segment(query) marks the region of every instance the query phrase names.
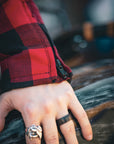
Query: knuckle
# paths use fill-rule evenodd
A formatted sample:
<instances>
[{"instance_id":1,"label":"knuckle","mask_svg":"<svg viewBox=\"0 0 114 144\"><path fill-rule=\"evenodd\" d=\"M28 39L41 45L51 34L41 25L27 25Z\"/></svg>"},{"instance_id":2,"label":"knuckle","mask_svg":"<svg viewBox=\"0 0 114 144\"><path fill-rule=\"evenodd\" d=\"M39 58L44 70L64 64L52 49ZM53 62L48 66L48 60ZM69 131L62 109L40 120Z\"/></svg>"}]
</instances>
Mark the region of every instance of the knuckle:
<instances>
[{"instance_id":1,"label":"knuckle","mask_svg":"<svg viewBox=\"0 0 114 144\"><path fill-rule=\"evenodd\" d=\"M44 111L46 114L51 113L52 109L52 103L50 102L45 102L43 106L44 110Z\"/></svg>"},{"instance_id":2,"label":"knuckle","mask_svg":"<svg viewBox=\"0 0 114 144\"><path fill-rule=\"evenodd\" d=\"M35 105L31 103L29 103L25 105L24 108L24 112L28 114L26 115L29 115L31 117L35 115L36 113L36 109L37 109Z\"/></svg>"},{"instance_id":3,"label":"knuckle","mask_svg":"<svg viewBox=\"0 0 114 144\"><path fill-rule=\"evenodd\" d=\"M59 106L63 105L63 99L60 95L56 100L56 101Z\"/></svg>"},{"instance_id":4,"label":"knuckle","mask_svg":"<svg viewBox=\"0 0 114 144\"><path fill-rule=\"evenodd\" d=\"M72 121L71 121L69 125L68 123L68 125L64 127L63 132L65 135L73 134L74 132L74 125Z\"/></svg>"},{"instance_id":5,"label":"knuckle","mask_svg":"<svg viewBox=\"0 0 114 144\"><path fill-rule=\"evenodd\" d=\"M86 119L87 117L87 115L85 111L84 110L81 114L80 112L80 118L82 119Z\"/></svg>"},{"instance_id":6,"label":"knuckle","mask_svg":"<svg viewBox=\"0 0 114 144\"><path fill-rule=\"evenodd\" d=\"M68 90L66 93L67 96L70 100L73 96L73 94L71 90Z\"/></svg>"},{"instance_id":7,"label":"knuckle","mask_svg":"<svg viewBox=\"0 0 114 144\"><path fill-rule=\"evenodd\" d=\"M74 133L74 125L72 124L68 126L67 131L68 135L70 133Z\"/></svg>"},{"instance_id":8,"label":"knuckle","mask_svg":"<svg viewBox=\"0 0 114 144\"><path fill-rule=\"evenodd\" d=\"M57 143L58 139L56 135L54 135L50 136L49 139L48 137L46 141L48 142L46 143L53 144Z\"/></svg>"},{"instance_id":9,"label":"knuckle","mask_svg":"<svg viewBox=\"0 0 114 144\"><path fill-rule=\"evenodd\" d=\"M91 131L91 127L89 123L85 125L85 129L88 129L86 130Z\"/></svg>"},{"instance_id":10,"label":"knuckle","mask_svg":"<svg viewBox=\"0 0 114 144\"><path fill-rule=\"evenodd\" d=\"M0 110L2 114L3 118L5 115L6 114L13 109L12 103L11 102L9 98L5 97L1 97L0 100Z\"/></svg>"}]
</instances>

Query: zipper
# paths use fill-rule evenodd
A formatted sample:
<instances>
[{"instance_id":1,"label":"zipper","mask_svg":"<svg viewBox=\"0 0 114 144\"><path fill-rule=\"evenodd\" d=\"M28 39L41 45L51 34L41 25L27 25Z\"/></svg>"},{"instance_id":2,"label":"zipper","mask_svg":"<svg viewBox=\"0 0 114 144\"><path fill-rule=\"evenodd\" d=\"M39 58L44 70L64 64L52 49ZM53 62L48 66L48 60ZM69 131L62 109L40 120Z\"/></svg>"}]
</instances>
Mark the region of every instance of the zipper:
<instances>
[{"instance_id":1,"label":"zipper","mask_svg":"<svg viewBox=\"0 0 114 144\"><path fill-rule=\"evenodd\" d=\"M68 74L63 68L63 67L60 62L59 59L56 59L56 65L57 69L63 77L65 80L68 76Z\"/></svg>"},{"instance_id":2,"label":"zipper","mask_svg":"<svg viewBox=\"0 0 114 144\"><path fill-rule=\"evenodd\" d=\"M62 76L65 80L69 75L64 69L60 61L57 57L55 53L54 47L53 46L54 44L49 35L47 31L47 30L43 24L39 24L40 27L43 31L47 37L48 40L52 48L54 54L56 65L56 69L57 67L58 75L59 73L61 77Z\"/></svg>"}]
</instances>

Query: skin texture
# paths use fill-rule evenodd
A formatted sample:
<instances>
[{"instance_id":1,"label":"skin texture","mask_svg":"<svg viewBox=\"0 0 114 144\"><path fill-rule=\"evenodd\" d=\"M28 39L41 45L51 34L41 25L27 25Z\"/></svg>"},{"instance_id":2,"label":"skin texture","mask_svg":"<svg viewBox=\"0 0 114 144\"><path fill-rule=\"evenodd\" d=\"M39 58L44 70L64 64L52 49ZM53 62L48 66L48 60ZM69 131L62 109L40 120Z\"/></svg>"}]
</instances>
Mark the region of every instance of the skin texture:
<instances>
[{"instance_id":1,"label":"skin texture","mask_svg":"<svg viewBox=\"0 0 114 144\"><path fill-rule=\"evenodd\" d=\"M58 133L56 122L56 119L58 119L68 114L68 109L70 109L77 120L78 120L82 130L83 135L86 140L91 140L92 138L92 129L87 116L84 110L76 97L72 88L70 84L66 81L63 82L54 84L48 84L36 86L25 88L13 90L5 93L0 96L0 132L3 129L5 121L5 117L7 116L8 112L14 109L18 110L22 114L26 127L28 127L32 125L32 124L41 125L42 127L46 144L59 144ZM64 136L67 144L78 144L78 140L77 140L73 122L72 120L71 120L66 123L60 126L60 129ZM41 143L39 139L37 138L30 140L26 135L26 143L29 144L39 144Z\"/></svg>"}]
</instances>

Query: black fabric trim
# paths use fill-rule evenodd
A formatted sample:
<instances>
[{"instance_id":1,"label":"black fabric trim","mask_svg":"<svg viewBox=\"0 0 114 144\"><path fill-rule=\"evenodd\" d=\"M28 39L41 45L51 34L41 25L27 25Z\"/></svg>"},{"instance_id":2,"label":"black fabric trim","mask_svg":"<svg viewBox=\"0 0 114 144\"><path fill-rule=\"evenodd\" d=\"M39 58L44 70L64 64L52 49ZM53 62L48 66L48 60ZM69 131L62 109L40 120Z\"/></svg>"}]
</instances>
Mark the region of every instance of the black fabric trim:
<instances>
[{"instance_id":1,"label":"black fabric trim","mask_svg":"<svg viewBox=\"0 0 114 144\"><path fill-rule=\"evenodd\" d=\"M9 69L5 70L0 81L0 90L1 88L0 94L8 91L13 89L22 88L26 87L33 86L33 81L19 82L15 83L11 83L10 79L9 70L7 70Z\"/></svg>"},{"instance_id":2,"label":"black fabric trim","mask_svg":"<svg viewBox=\"0 0 114 144\"><path fill-rule=\"evenodd\" d=\"M54 44L54 43L49 34L48 33L47 29L44 24L38 24L41 28L47 37L49 41L52 48L53 48ZM53 51L54 51L54 50L53 49ZM55 54L54 53L54 55L55 55Z\"/></svg>"}]
</instances>

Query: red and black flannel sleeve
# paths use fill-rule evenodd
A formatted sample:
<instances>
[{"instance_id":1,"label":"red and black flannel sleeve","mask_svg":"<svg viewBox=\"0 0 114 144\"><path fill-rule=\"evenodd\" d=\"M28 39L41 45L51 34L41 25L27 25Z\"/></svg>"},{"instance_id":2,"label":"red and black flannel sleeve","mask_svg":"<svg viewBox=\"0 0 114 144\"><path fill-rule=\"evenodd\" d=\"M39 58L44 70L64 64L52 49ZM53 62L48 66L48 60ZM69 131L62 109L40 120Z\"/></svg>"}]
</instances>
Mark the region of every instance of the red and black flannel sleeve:
<instances>
[{"instance_id":1,"label":"red and black flannel sleeve","mask_svg":"<svg viewBox=\"0 0 114 144\"><path fill-rule=\"evenodd\" d=\"M14 89L43 84L53 83L56 82L60 82L64 80L70 80L72 73L70 69L65 65L61 59L53 42L49 36L47 31L40 16L38 8L36 6L32 0L7 0L6 2L1 4L0 7L0 60L1 74L0 85L1 93Z\"/></svg>"}]
</instances>

